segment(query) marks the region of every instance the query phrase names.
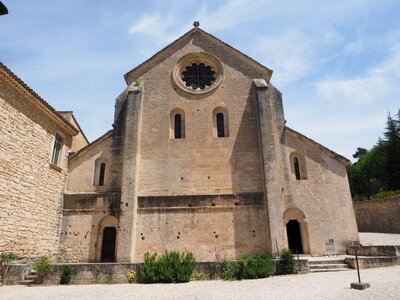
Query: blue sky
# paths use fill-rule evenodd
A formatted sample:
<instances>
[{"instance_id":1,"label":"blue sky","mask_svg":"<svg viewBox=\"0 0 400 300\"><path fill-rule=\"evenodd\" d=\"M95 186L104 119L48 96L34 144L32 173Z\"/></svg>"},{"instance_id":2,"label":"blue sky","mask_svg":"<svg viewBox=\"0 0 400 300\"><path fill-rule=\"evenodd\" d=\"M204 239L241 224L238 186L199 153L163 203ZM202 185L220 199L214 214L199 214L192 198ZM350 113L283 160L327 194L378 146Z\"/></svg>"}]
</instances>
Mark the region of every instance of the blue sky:
<instances>
[{"instance_id":1,"label":"blue sky","mask_svg":"<svg viewBox=\"0 0 400 300\"><path fill-rule=\"evenodd\" d=\"M357 147L370 148L383 132L388 111L395 113L400 107L400 1L391 0L370 1L366 0L326 1L254 1L243 0L221 1L120 1L59 0L45 1L1 0L9 8L9 15L0 17L0 60L58 110L73 110L88 138L93 140L111 128L115 99L126 86L122 75L192 28L193 20L199 20L201 28L274 70L271 81L283 94L287 125L350 159Z\"/></svg>"}]
</instances>

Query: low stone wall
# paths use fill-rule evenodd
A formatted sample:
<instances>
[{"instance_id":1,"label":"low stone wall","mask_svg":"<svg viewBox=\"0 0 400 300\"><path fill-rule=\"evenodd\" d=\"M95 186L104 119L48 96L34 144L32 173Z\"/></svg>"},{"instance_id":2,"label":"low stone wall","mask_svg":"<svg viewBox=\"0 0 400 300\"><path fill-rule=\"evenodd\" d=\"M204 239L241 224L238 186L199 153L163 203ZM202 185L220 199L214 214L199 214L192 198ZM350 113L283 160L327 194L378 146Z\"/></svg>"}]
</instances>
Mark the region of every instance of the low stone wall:
<instances>
[{"instance_id":1,"label":"low stone wall","mask_svg":"<svg viewBox=\"0 0 400 300\"><path fill-rule=\"evenodd\" d=\"M389 267L389 266L400 265L400 257L392 256L372 256L370 257L358 257L358 260L359 268L363 269L368 268ZM356 261L355 257L351 257L353 258L347 258L346 257L345 262L351 265L351 267L355 269L356 267Z\"/></svg>"},{"instance_id":2,"label":"low stone wall","mask_svg":"<svg viewBox=\"0 0 400 300\"><path fill-rule=\"evenodd\" d=\"M377 199L365 201L357 202L354 203L354 209L358 228L359 232L369 232L392 233L400 233L400 195L392 197L381 199Z\"/></svg>"},{"instance_id":3,"label":"low stone wall","mask_svg":"<svg viewBox=\"0 0 400 300\"><path fill-rule=\"evenodd\" d=\"M69 265L72 269L71 279L70 284L100 284L109 281L113 283L129 283L126 276L129 270L135 270L137 275L137 281L142 282L140 275L140 264L128 263L71 263L67 264L55 264L53 271L48 275L43 284L46 285L55 285L59 284L62 265ZM23 280L25 275L28 275L31 269L31 264L14 264L10 266L7 279L4 283L6 285L16 285L19 281ZM216 262L198 262L195 272L199 272L204 273L207 277L212 279L215 278ZM299 273L309 273L309 266L307 258L299 260L300 264ZM275 260L277 275L281 273L279 269L279 260Z\"/></svg>"},{"instance_id":4,"label":"low stone wall","mask_svg":"<svg viewBox=\"0 0 400 300\"><path fill-rule=\"evenodd\" d=\"M357 247L357 254L360 256L396 256L400 257L400 246L360 246L362 247ZM355 255L355 251L356 247L348 247L347 250L347 254L351 255Z\"/></svg>"}]
</instances>

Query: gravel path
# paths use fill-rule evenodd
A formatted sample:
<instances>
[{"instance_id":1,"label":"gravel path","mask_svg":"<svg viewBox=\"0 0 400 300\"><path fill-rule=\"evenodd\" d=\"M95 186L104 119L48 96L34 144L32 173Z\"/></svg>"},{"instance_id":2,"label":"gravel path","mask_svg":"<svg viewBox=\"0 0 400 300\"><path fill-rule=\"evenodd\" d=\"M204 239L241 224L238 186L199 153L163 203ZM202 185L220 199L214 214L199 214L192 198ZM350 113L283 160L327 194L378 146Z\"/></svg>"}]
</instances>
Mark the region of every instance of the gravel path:
<instances>
[{"instance_id":1,"label":"gravel path","mask_svg":"<svg viewBox=\"0 0 400 300\"><path fill-rule=\"evenodd\" d=\"M400 234L375 233L365 232L359 232L360 242L364 245L400 245Z\"/></svg>"},{"instance_id":2,"label":"gravel path","mask_svg":"<svg viewBox=\"0 0 400 300\"><path fill-rule=\"evenodd\" d=\"M25 299L34 300L59 299L63 300L80 299L90 300L115 299L244 299L297 299L400 299L400 266L362 270L361 275L362 281L371 283L371 288L363 291L350 289L350 283L357 280L356 270L338 272L322 273L311 273L300 275L277 276L265 279L228 282L224 281L200 281L181 284L155 284L151 285L139 284L59 286L37 287L4 286L0 288L0 299Z\"/></svg>"}]
</instances>

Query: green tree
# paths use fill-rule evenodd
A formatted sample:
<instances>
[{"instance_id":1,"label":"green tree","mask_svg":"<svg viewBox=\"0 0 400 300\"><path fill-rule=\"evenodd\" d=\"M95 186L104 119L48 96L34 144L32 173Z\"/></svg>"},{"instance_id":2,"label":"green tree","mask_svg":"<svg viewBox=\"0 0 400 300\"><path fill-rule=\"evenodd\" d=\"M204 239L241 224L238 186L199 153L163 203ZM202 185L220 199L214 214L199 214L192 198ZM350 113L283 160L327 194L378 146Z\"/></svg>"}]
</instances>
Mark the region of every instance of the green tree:
<instances>
[{"instance_id":1,"label":"green tree","mask_svg":"<svg viewBox=\"0 0 400 300\"><path fill-rule=\"evenodd\" d=\"M386 125L386 129L383 139L379 138L377 143L369 150L359 147L353 157L358 159L355 163L351 164L348 168L349 181L353 198L355 200L362 200L369 199L375 194L388 191L400 190L400 111L396 115L397 119L388 114Z\"/></svg>"},{"instance_id":2,"label":"green tree","mask_svg":"<svg viewBox=\"0 0 400 300\"><path fill-rule=\"evenodd\" d=\"M384 134L386 143L385 144L385 162L384 167L385 171L385 175L384 175L388 190L395 190L400 189L400 109L396 115L397 119L393 118L388 112L388 116L386 126L386 130Z\"/></svg>"}]
</instances>

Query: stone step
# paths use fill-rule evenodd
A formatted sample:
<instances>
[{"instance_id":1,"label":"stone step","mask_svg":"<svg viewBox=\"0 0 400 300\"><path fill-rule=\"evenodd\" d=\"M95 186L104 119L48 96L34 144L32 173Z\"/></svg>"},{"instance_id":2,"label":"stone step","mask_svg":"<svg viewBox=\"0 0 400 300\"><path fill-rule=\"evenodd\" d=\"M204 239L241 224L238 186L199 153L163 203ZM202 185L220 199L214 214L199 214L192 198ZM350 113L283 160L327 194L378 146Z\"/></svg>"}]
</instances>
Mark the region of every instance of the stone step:
<instances>
[{"instance_id":1,"label":"stone step","mask_svg":"<svg viewBox=\"0 0 400 300\"><path fill-rule=\"evenodd\" d=\"M312 265L329 264L344 264L345 262L345 260L343 259L333 259L329 260L309 260L309 264L310 266Z\"/></svg>"},{"instance_id":2,"label":"stone step","mask_svg":"<svg viewBox=\"0 0 400 300\"><path fill-rule=\"evenodd\" d=\"M37 275L35 275L29 274L31 275L26 275L25 278L25 280L31 280L35 281L37 279Z\"/></svg>"},{"instance_id":3,"label":"stone step","mask_svg":"<svg viewBox=\"0 0 400 300\"><path fill-rule=\"evenodd\" d=\"M33 275L37 275L37 271L32 269L31 268L30 274Z\"/></svg>"},{"instance_id":4,"label":"stone step","mask_svg":"<svg viewBox=\"0 0 400 300\"><path fill-rule=\"evenodd\" d=\"M339 269L311 269L310 271L311 273L326 272L332 272L345 271L349 271L354 269L348 268L341 268Z\"/></svg>"},{"instance_id":5,"label":"stone step","mask_svg":"<svg viewBox=\"0 0 400 300\"><path fill-rule=\"evenodd\" d=\"M345 268L345 269L349 268L349 265L347 264L320 264L316 265L310 265L310 270L319 269L338 269Z\"/></svg>"},{"instance_id":6,"label":"stone step","mask_svg":"<svg viewBox=\"0 0 400 300\"><path fill-rule=\"evenodd\" d=\"M34 280L20 280L22 281L18 281L18 285L25 285L30 286L28 285L34 284Z\"/></svg>"}]
</instances>

